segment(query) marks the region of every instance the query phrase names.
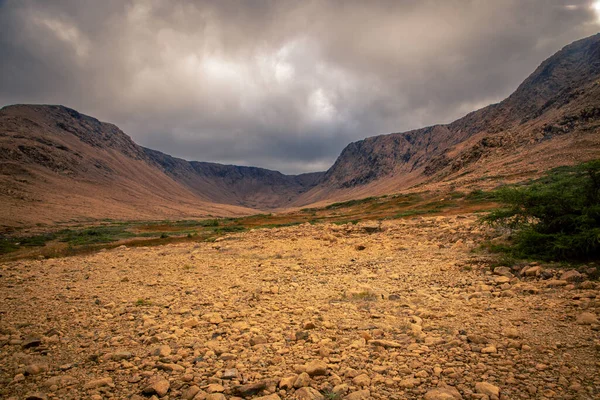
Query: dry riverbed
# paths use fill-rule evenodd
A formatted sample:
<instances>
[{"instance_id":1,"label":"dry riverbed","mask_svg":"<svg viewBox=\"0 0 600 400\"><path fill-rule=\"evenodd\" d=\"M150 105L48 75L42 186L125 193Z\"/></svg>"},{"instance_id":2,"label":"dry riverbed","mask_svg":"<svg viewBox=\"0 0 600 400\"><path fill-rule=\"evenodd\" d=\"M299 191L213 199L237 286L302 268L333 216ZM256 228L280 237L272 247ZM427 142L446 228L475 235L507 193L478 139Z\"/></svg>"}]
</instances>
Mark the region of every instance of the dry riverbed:
<instances>
[{"instance_id":1,"label":"dry riverbed","mask_svg":"<svg viewBox=\"0 0 600 400\"><path fill-rule=\"evenodd\" d=\"M284 228L254 230L222 237L215 242L183 243L147 248L118 248L84 256L4 263L0 268L0 397L8 399L234 399L499 399L592 399L600 397L600 286L586 279L585 271L554 271L531 264L523 268L488 268L484 258L470 251L487 235L473 215L412 218L377 223L304 225Z\"/></svg>"}]
</instances>

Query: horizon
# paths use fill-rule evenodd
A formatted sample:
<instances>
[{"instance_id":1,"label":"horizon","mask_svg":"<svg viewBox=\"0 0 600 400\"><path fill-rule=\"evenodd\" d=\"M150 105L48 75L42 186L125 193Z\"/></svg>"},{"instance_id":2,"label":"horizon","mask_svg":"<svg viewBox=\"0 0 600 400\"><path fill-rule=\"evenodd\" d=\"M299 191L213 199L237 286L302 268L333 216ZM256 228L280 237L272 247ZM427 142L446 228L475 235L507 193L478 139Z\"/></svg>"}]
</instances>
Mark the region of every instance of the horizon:
<instances>
[{"instance_id":1,"label":"horizon","mask_svg":"<svg viewBox=\"0 0 600 400\"><path fill-rule=\"evenodd\" d=\"M600 26L600 1L498 2L456 7L456 3L430 1L412 5L407 2L345 2L342 10L334 8L335 2L294 3L288 2L267 2L244 4L199 2L191 4L164 2L88 2L59 1L43 3L8 0L0 3L0 52L5 56L0 62L0 105L56 103L119 127L138 144L185 160L270 169L289 175L326 171L347 144L373 136L451 122L471 112L504 99L544 60L573 41L598 33ZM422 36L417 44L411 38L417 31Z\"/></svg>"}]
</instances>

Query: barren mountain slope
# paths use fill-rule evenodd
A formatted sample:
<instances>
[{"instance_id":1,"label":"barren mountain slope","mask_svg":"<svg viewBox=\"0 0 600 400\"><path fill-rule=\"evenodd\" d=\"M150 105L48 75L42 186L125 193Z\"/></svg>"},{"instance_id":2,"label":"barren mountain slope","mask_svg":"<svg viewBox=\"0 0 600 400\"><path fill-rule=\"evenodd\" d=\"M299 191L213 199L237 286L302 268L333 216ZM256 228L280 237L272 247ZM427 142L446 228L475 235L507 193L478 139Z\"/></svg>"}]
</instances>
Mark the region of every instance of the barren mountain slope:
<instances>
[{"instance_id":1,"label":"barren mountain slope","mask_svg":"<svg viewBox=\"0 0 600 400\"><path fill-rule=\"evenodd\" d=\"M326 173L321 183L296 201L299 205L325 199L355 197L359 195L383 194L422 183L455 180L462 177L457 183L466 184L479 179L492 171L495 175L530 174L559 165L600 157L600 34L590 37L570 44L542 63L531 76L526 79L512 95L500 103L483 108L447 125L438 125L406 132L371 137L348 145L334 164Z\"/></svg>"},{"instance_id":2,"label":"barren mountain slope","mask_svg":"<svg viewBox=\"0 0 600 400\"><path fill-rule=\"evenodd\" d=\"M22 222L42 222L66 220L80 217L121 219L142 218L148 219L196 217L211 214L224 216L259 212L255 209L275 208L286 205L301 193L314 186L323 174L318 173L289 176L262 168L233 166L198 162L190 162L139 146L114 125L102 122L62 106L28 105L17 105L3 108L0 112L0 214L6 226Z\"/></svg>"},{"instance_id":3,"label":"barren mountain slope","mask_svg":"<svg viewBox=\"0 0 600 400\"><path fill-rule=\"evenodd\" d=\"M74 218L149 219L199 217L211 214L226 215L245 214L253 211L240 207L214 204L192 192L148 163L144 151L114 125L103 123L64 107L56 106L11 106L0 109L0 218L3 227L53 222L64 222Z\"/></svg>"},{"instance_id":4,"label":"barren mountain slope","mask_svg":"<svg viewBox=\"0 0 600 400\"><path fill-rule=\"evenodd\" d=\"M194 161L190 162L176 158L155 150L144 148L144 152L161 169L175 180L181 183L198 195L219 203L237 204L260 209L283 207L291 202L300 194L313 187L323 175L322 173L314 173L298 175L285 175L279 172L261 168L230 165Z\"/></svg>"}]
</instances>

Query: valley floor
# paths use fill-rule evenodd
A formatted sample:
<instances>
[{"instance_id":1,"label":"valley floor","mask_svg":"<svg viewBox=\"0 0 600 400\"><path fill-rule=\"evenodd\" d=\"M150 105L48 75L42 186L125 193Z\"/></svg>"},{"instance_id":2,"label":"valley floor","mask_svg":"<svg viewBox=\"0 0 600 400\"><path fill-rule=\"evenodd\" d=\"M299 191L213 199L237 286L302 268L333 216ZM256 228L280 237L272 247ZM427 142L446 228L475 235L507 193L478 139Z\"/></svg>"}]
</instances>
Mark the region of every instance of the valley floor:
<instances>
[{"instance_id":1,"label":"valley floor","mask_svg":"<svg viewBox=\"0 0 600 400\"><path fill-rule=\"evenodd\" d=\"M146 395L169 399L229 399L240 398L287 399L496 399L591 399L600 397L600 326L596 317L600 311L600 288L596 282L570 282L546 275L543 281L534 267L527 276L491 274L481 256L471 252L485 234L474 215L406 218L378 223L298 225L284 228L260 229L224 236L215 242L183 243L147 248L121 247L89 255L44 260L7 262L0 267L0 398L110 399L138 399Z\"/></svg>"}]
</instances>

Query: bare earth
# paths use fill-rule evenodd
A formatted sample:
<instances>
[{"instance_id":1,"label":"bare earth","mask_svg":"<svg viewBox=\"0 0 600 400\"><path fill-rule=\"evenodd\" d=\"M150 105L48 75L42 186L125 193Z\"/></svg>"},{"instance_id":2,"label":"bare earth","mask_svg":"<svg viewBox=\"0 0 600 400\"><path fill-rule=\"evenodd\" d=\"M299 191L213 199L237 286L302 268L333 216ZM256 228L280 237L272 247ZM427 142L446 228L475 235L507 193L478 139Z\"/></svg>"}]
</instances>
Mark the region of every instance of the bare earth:
<instances>
[{"instance_id":1,"label":"bare earth","mask_svg":"<svg viewBox=\"0 0 600 400\"><path fill-rule=\"evenodd\" d=\"M599 325L600 287L583 276L541 273L533 267L525 277L519 271L491 273L479 256L470 251L485 234L473 215L389 221L380 225L309 225L236 234L214 243L189 243L150 248L120 248L82 257L18 262L0 265L0 397L10 399L136 399L154 396L166 399L223 399L246 398L280 399L497 399L592 399L600 397Z\"/></svg>"}]
</instances>

